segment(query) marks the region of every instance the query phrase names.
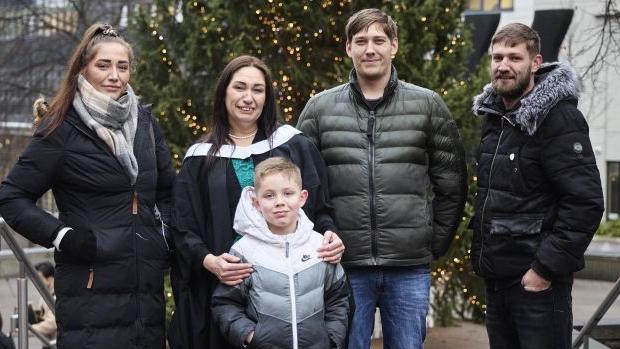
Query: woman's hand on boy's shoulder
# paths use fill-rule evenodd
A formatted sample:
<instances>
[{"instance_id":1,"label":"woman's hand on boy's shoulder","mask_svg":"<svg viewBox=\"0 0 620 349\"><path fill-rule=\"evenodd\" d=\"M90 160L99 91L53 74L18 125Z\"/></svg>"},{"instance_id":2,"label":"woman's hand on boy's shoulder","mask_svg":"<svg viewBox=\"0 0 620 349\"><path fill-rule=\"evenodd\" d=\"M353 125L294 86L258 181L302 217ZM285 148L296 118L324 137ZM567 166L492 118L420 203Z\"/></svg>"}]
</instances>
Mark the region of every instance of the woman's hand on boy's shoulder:
<instances>
[{"instance_id":1,"label":"woman's hand on boy's shoulder","mask_svg":"<svg viewBox=\"0 0 620 349\"><path fill-rule=\"evenodd\" d=\"M228 253L224 253L216 257L214 254L208 254L203 261L203 267L216 276L223 283L229 286L235 286L239 284L253 272L252 265L248 263L240 263L240 258L239 258Z\"/></svg>"},{"instance_id":2,"label":"woman's hand on boy's shoulder","mask_svg":"<svg viewBox=\"0 0 620 349\"><path fill-rule=\"evenodd\" d=\"M317 249L318 255L323 261L335 264L339 263L344 252L345 248L343 241L339 238L337 234L330 230L325 231L322 245Z\"/></svg>"}]
</instances>

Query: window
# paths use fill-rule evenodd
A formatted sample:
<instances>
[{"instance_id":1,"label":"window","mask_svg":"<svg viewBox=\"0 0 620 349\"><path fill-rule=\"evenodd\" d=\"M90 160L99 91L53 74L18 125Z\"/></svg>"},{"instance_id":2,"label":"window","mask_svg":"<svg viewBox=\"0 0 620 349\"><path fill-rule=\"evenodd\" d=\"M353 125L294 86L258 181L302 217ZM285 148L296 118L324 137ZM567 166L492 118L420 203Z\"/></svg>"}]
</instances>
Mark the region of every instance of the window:
<instances>
[{"instance_id":1,"label":"window","mask_svg":"<svg viewBox=\"0 0 620 349\"><path fill-rule=\"evenodd\" d=\"M11 8L2 8L3 17L0 21L0 39L9 40L19 37L23 35L26 35L29 30L29 20L28 16L23 15L25 11L16 10Z\"/></svg>"},{"instance_id":2,"label":"window","mask_svg":"<svg viewBox=\"0 0 620 349\"><path fill-rule=\"evenodd\" d=\"M514 9L513 0L468 0L468 6L467 10L472 11L501 11L512 10Z\"/></svg>"},{"instance_id":3,"label":"window","mask_svg":"<svg viewBox=\"0 0 620 349\"><path fill-rule=\"evenodd\" d=\"M613 220L620 218L620 162L608 162L607 165L607 219Z\"/></svg>"}]
</instances>

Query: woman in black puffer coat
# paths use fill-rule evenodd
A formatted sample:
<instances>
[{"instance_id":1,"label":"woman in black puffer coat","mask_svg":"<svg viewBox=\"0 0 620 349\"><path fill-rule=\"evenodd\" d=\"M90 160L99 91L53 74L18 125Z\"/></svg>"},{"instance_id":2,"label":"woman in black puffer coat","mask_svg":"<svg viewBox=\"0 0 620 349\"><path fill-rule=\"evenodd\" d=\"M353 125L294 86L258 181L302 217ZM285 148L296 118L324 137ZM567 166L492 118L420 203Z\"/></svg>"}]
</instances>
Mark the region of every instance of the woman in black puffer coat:
<instances>
[{"instance_id":1,"label":"woman in black puffer coat","mask_svg":"<svg viewBox=\"0 0 620 349\"><path fill-rule=\"evenodd\" d=\"M158 125L148 110L138 105L136 96L128 83L133 55L130 47L110 26L96 24L88 29L70 61L67 74L56 96L47 109L34 137L0 187L0 214L13 229L33 242L46 247L56 246L56 317L58 325L58 348L163 348L165 329L163 274L167 266L168 250L161 221L156 216L156 209L165 223L169 215L170 192L173 176L170 155ZM58 219L35 206L36 200L49 189L53 191L59 211Z\"/></svg>"}]
</instances>

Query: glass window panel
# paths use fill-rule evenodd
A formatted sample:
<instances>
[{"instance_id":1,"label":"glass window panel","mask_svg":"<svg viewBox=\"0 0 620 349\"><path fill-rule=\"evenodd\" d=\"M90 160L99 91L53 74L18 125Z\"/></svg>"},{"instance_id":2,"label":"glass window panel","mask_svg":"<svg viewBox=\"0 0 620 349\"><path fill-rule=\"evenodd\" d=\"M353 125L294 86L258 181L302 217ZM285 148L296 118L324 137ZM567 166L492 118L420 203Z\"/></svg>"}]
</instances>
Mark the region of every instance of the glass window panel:
<instances>
[{"instance_id":1,"label":"glass window panel","mask_svg":"<svg viewBox=\"0 0 620 349\"><path fill-rule=\"evenodd\" d=\"M483 10L486 11L498 10L498 0L484 0L483 3Z\"/></svg>"},{"instance_id":2,"label":"glass window panel","mask_svg":"<svg viewBox=\"0 0 620 349\"><path fill-rule=\"evenodd\" d=\"M468 5L468 9L471 10L477 11L481 10L481 0L469 0Z\"/></svg>"},{"instance_id":3,"label":"glass window panel","mask_svg":"<svg viewBox=\"0 0 620 349\"><path fill-rule=\"evenodd\" d=\"M513 5L513 0L500 0L500 6L502 10L509 10L513 9L514 3Z\"/></svg>"}]
</instances>

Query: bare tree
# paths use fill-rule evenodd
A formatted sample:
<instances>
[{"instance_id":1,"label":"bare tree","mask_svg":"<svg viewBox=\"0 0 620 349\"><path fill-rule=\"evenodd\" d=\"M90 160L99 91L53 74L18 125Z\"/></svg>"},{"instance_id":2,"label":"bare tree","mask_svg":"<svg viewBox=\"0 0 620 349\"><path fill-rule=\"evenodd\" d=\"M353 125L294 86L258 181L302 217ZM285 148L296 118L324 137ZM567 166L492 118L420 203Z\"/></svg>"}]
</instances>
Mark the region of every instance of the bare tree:
<instances>
[{"instance_id":1,"label":"bare tree","mask_svg":"<svg viewBox=\"0 0 620 349\"><path fill-rule=\"evenodd\" d=\"M27 121L32 101L39 95L51 96L57 86L72 50L79 41L81 35L86 28L97 21L105 21L117 26L121 19L122 8L132 4L127 0L110 1L78 0L5 0L0 3L0 48L0 102L3 107L0 111L0 120L9 121Z\"/></svg>"},{"instance_id":2,"label":"bare tree","mask_svg":"<svg viewBox=\"0 0 620 349\"><path fill-rule=\"evenodd\" d=\"M584 77L593 77L595 81L598 76L605 67L612 67L619 71L620 65L620 12L617 6L617 0L605 0L604 13L595 16L602 19L602 23L590 29L590 44L583 47L582 52L577 53L594 52L594 57L584 68L582 72Z\"/></svg>"},{"instance_id":3,"label":"bare tree","mask_svg":"<svg viewBox=\"0 0 620 349\"><path fill-rule=\"evenodd\" d=\"M567 38L568 47L567 58L577 69L581 76L584 87L586 89L585 102L581 107L585 106L584 113L590 122L595 122L610 105L611 101L599 92L607 90L607 77L610 72L616 72L616 75L620 74L620 13L618 9L618 0L605 0L598 3L596 7L586 5L579 11L583 17L577 19L576 27Z\"/></svg>"}]
</instances>

